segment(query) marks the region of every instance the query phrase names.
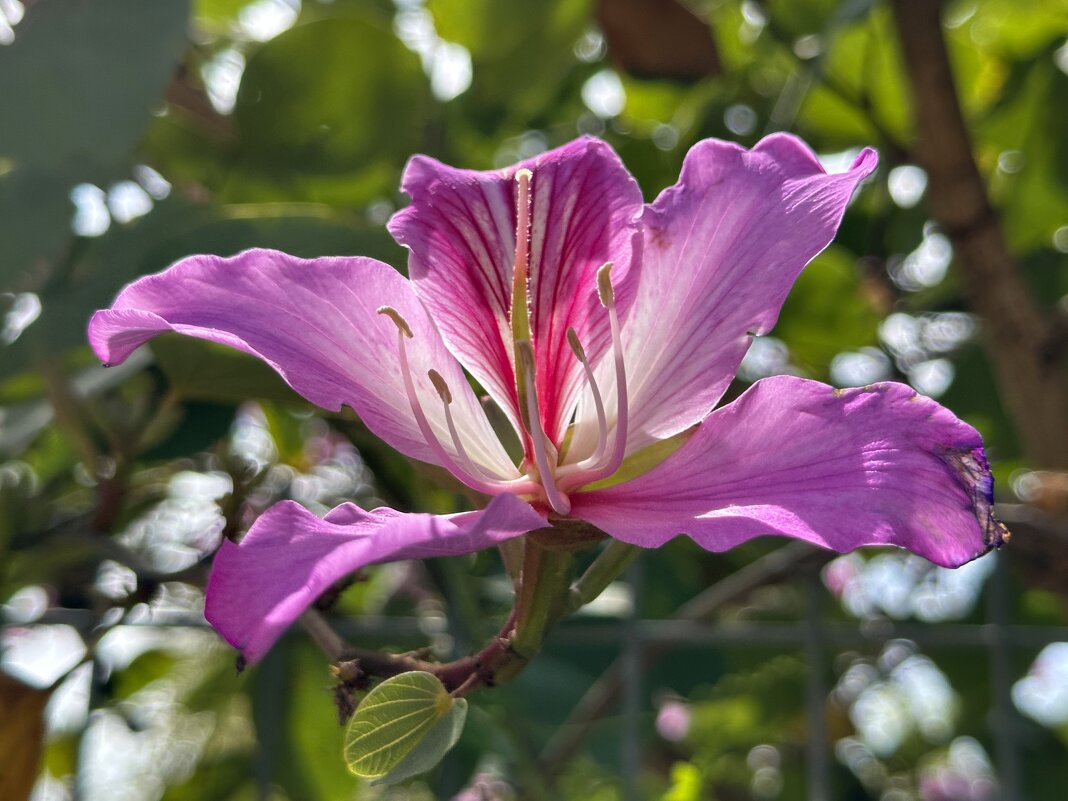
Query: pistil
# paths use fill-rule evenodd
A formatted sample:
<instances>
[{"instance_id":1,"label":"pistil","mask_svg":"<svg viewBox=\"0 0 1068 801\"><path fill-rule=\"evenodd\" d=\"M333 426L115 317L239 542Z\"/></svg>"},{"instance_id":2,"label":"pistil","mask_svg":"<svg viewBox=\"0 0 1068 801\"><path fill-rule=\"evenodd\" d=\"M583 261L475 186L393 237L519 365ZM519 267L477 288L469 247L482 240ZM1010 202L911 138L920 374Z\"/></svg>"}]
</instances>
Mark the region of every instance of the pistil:
<instances>
[{"instance_id":1,"label":"pistil","mask_svg":"<svg viewBox=\"0 0 1068 801\"><path fill-rule=\"evenodd\" d=\"M571 506L569 499L556 485L554 476L555 460L550 462L547 445L549 444L541 423L534 377L535 364L533 351L530 341L523 340L516 343L518 357L517 374L525 374L525 402L520 405L526 409L525 417L530 421L529 433L542 489L551 508L560 515L566 515L570 512Z\"/></svg>"},{"instance_id":2,"label":"pistil","mask_svg":"<svg viewBox=\"0 0 1068 801\"><path fill-rule=\"evenodd\" d=\"M513 266L512 287L510 318L516 379L517 398L519 402L522 423L526 437L525 449L530 456L532 444L530 440L531 425L524 402L526 392L524 371L519 369L520 360L519 343L531 339L529 316L529 250L530 228L530 184L533 173L528 169L520 169L515 173L516 189L516 242ZM529 378L535 379L532 371Z\"/></svg>"}]
</instances>

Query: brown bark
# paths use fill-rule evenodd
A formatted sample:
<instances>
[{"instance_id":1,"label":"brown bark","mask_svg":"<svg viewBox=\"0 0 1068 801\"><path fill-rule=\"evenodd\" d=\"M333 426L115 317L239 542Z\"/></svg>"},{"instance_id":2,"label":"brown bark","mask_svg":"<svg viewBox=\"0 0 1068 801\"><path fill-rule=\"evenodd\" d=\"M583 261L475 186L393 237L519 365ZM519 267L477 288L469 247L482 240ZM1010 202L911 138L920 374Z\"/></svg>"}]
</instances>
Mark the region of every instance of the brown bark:
<instances>
[{"instance_id":1,"label":"brown bark","mask_svg":"<svg viewBox=\"0 0 1068 801\"><path fill-rule=\"evenodd\" d=\"M949 61L941 23L941 3L936 0L891 0L914 108L916 128L915 159L928 173L928 199L932 214L954 245L957 264L971 308L981 317L986 348L998 380L1001 400L1014 424L1027 459L1034 467L1068 467L1068 384L1053 319L1039 307L1022 278L1018 264L1009 251L998 216L990 204L983 180L974 159L969 132L963 117Z\"/></svg>"}]
</instances>

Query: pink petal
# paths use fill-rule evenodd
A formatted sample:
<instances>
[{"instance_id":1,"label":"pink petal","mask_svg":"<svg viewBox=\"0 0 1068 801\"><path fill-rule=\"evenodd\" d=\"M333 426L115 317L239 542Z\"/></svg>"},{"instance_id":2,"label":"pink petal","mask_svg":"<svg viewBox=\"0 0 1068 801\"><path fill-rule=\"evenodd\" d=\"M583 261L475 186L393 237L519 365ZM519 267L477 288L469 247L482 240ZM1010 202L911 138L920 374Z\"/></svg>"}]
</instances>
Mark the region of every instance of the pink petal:
<instances>
[{"instance_id":1,"label":"pink petal","mask_svg":"<svg viewBox=\"0 0 1068 801\"><path fill-rule=\"evenodd\" d=\"M232 346L267 361L298 392L318 406L335 411L350 404L373 432L406 455L431 463L440 461L424 440L411 412L398 357L397 329L392 321L377 313L377 307L389 304L405 317L414 335L408 350L420 401L449 452L453 453L440 398L426 375L433 367L447 379L454 397L453 411L471 457L507 476L517 473L491 429L458 363L449 353L407 280L388 265L366 258L327 258L304 260L271 250L249 250L231 258L193 255L164 271L135 281L120 293L111 309L97 312L89 323L89 339L97 355L107 363L120 363L136 348L161 332L172 331Z\"/></svg>"},{"instance_id":2,"label":"pink petal","mask_svg":"<svg viewBox=\"0 0 1068 801\"><path fill-rule=\"evenodd\" d=\"M992 481L978 432L944 408L899 383L882 383L859 389L836 390L814 381L784 376L761 380L734 402L710 414L685 445L668 460L641 477L604 490L572 495L572 515L585 519L619 539L646 547L655 547L683 532L707 549L721 552L755 536L770 534L797 538L841 552L879 543L897 545L945 566L958 566L1001 544L1006 531L992 515Z\"/></svg>"},{"instance_id":3,"label":"pink petal","mask_svg":"<svg viewBox=\"0 0 1068 801\"><path fill-rule=\"evenodd\" d=\"M873 150L864 150L845 174L827 175L808 147L793 136L778 134L766 138L750 151L716 139L699 142L687 154L678 183L664 191L644 212L644 250L636 301L624 325L630 406L629 452L677 433L700 421L714 406L728 386L754 334L763 334L773 327L785 297L802 268L831 241L856 185L874 170L878 158ZM586 425L573 446L577 453L589 448L594 431ZM610 386L611 366L606 364L598 372L602 382ZM579 418L587 421L593 417L585 395ZM615 409L610 392L606 405Z\"/></svg>"},{"instance_id":4,"label":"pink petal","mask_svg":"<svg viewBox=\"0 0 1068 801\"><path fill-rule=\"evenodd\" d=\"M449 516L403 513L384 507L367 512L352 504L339 505L322 520L292 501L279 502L260 517L238 545L226 540L216 555L207 590L205 617L251 663L258 661L288 627L330 586L361 567L384 562L470 553L545 526L545 520L526 503L509 494L495 497L485 510Z\"/></svg>"},{"instance_id":5,"label":"pink petal","mask_svg":"<svg viewBox=\"0 0 1068 801\"><path fill-rule=\"evenodd\" d=\"M530 308L540 406L545 431L557 441L561 440L581 384L582 372L565 339L566 329L572 325L594 360L609 347L608 320L596 297L595 273L607 261L614 261L613 278L621 293L620 306L627 304L626 276L640 253L637 220L642 204L641 191L608 145L593 138L584 138L504 170L480 172L452 168L421 155L410 160L401 186L413 202L390 221L389 229L397 241L411 249L409 269L416 288L453 352L518 425L512 346L509 318L516 237L516 170L532 169Z\"/></svg>"}]
</instances>

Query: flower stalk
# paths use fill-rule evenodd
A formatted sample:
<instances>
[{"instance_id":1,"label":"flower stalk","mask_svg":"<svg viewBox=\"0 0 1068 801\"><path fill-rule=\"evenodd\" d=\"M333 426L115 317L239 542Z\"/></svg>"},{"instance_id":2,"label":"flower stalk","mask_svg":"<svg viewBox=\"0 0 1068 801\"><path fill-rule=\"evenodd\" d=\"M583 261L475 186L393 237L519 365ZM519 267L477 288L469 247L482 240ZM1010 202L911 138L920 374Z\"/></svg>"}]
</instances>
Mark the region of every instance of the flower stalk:
<instances>
[{"instance_id":1,"label":"flower stalk","mask_svg":"<svg viewBox=\"0 0 1068 801\"><path fill-rule=\"evenodd\" d=\"M571 614L595 599L613 582L618 579L641 552L641 548L616 540L610 540L602 552L596 557L594 561L572 586L567 597L566 614Z\"/></svg>"}]
</instances>

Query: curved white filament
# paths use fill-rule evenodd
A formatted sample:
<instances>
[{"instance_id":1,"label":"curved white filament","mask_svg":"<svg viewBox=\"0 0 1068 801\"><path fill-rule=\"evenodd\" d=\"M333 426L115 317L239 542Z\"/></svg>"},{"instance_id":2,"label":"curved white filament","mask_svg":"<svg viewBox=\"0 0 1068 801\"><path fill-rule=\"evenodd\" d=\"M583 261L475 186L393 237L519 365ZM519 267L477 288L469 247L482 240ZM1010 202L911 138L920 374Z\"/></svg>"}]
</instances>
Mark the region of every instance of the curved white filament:
<instances>
[{"instance_id":1,"label":"curved white filament","mask_svg":"<svg viewBox=\"0 0 1068 801\"><path fill-rule=\"evenodd\" d=\"M537 491L538 485L527 478L507 479L492 475L482 466L470 458L460 438L451 412L452 396L447 384L441 375L436 370L429 370L428 375L443 403L445 417L454 449L459 457L460 467L488 485L519 494L529 493Z\"/></svg>"},{"instance_id":2,"label":"curved white filament","mask_svg":"<svg viewBox=\"0 0 1068 801\"><path fill-rule=\"evenodd\" d=\"M597 451L590 457L572 466L566 466L561 471L565 486L570 489L608 477L618 469L625 456L628 431L629 408L623 346L610 275L612 263L608 262L599 269L597 275L597 285L599 297L609 316L614 361L617 402L617 416L612 449L601 448L600 441ZM587 375L598 411L599 423L603 408L596 385L587 367Z\"/></svg>"},{"instance_id":3,"label":"curved white filament","mask_svg":"<svg viewBox=\"0 0 1068 801\"><path fill-rule=\"evenodd\" d=\"M607 446L608 433L606 413L601 395L593 372L577 334L571 326L567 331L568 341L576 357L583 367L591 392L595 406L598 422L598 442L593 454L574 465L580 470L592 469L599 464L605 453Z\"/></svg>"},{"instance_id":4,"label":"curved white filament","mask_svg":"<svg viewBox=\"0 0 1068 801\"><path fill-rule=\"evenodd\" d=\"M377 311L393 320L398 330L398 349L401 372L410 407L424 440L438 458L440 464L462 482L473 489L491 495L495 495L505 491L520 493L536 491L537 485L532 482L509 482L498 479L484 480L472 475L472 471L465 468L475 466L462 447L457 447L457 453L465 463L462 467L444 448L434 432L418 398L408 358L405 339L412 338L412 331L404 319L393 307L383 306ZM456 447L459 440L446 402L446 416Z\"/></svg>"}]
</instances>

